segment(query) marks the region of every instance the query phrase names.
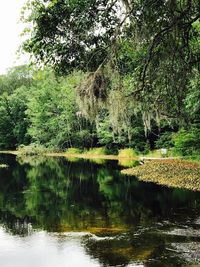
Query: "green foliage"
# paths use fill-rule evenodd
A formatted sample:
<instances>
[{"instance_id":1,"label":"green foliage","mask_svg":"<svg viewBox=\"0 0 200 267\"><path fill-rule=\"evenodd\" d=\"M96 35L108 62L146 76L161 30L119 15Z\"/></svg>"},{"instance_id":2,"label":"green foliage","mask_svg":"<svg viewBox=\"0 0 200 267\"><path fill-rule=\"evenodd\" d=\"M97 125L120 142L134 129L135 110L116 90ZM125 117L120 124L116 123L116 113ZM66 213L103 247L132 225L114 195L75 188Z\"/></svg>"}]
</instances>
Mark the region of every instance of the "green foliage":
<instances>
[{"instance_id":1,"label":"green foliage","mask_svg":"<svg viewBox=\"0 0 200 267\"><path fill-rule=\"evenodd\" d=\"M200 126L198 125L193 125L191 129L189 130L185 130L183 129L181 130L175 135L174 140L174 145L175 151L181 155L186 156L186 155L191 156L196 154L197 156L200 152Z\"/></svg>"},{"instance_id":2,"label":"green foliage","mask_svg":"<svg viewBox=\"0 0 200 267\"><path fill-rule=\"evenodd\" d=\"M152 158L158 158L162 157L161 150L159 149L156 149L149 151L146 156Z\"/></svg>"},{"instance_id":3,"label":"green foliage","mask_svg":"<svg viewBox=\"0 0 200 267\"><path fill-rule=\"evenodd\" d=\"M164 133L160 135L159 139L155 142L156 148L172 148L174 146L173 133L171 132L164 132Z\"/></svg>"},{"instance_id":4,"label":"green foliage","mask_svg":"<svg viewBox=\"0 0 200 267\"><path fill-rule=\"evenodd\" d=\"M127 149L123 149L119 150L118 156L121 158L132 158L137 157L137 153L131 148L125 148Z\"/></svg>"},{"instance_id":5,"label":"green foliage","mask_svg":"<svg viewBox=\"0 0 200 267\"><path fill-rule=\"evenodd\" d=\"M119 158L118 163L119 165L126 168L130 168L138 166L140 164L139 161L130 159L131 158Z\"/></svg>"},{"instance_id":6,"label":"green foliage","mask_svg":"<svg viewBox=\"0 0 200 267\"><path fill-rule=\"evenodd\" d=\"M22 20L29 25L27 30L28 38L23 45L24 49L32 55L36 63L43 69L35 72L26 66L20 66L12 69L5 75L0 76L0 147L4 149L9 148L14 148L21 144L27 145L33 142L52 149L65 151L67 147L88 148L102 146L111 151L116 151L121 148L130 147L138 152L147 153L150 149L166 147L172 147L174 143L171 132L176 132L187 124L189 130L193 122L198 122L200 113L199 76L200 30L199 15L199 0L187 1L182 0L172 1L149 1L135 0L126 1L84 0L69 1L61 0L29 0L23 10ZM190 151L198 151L198 134L192 131L177 134L176 142L176 150L181 150L183 154L193 153L180 148L186 147L193 141ZM59 78L57 74L69 74Z\"/></svg>"},{"instance_id":7,"label":"green foliage","mask_svg":"<svg viewBox=\"0 0 200 267\"><path fill-rule=\"evenodd\" d=\"M112 145L113 139L113 134L109 119L107 117L103 117L105 118L100 122L98 126L98 130L97 135L99 144L102 145L110 146L111 143Z\"/></svg>"},{"instance_id":8,"label":"green foliage","mask_svg":"<svg viewBox=\"0 0 200 267\"><path fill-rule=\"evenodd\" d=\"M34 33L29 40L24 43L24 49L29 52L35 55L36 59L52 65L61 72L65 73L78 67L79 69L86 70L95 70L105 59L108 53L107 45L110 40L110 36L114 34L116 25L119 20L116 15L116 6L106 1L81 0L75 1L70 1L66 2L65 0L53 1L34 1L29 1L26 8L32 12L26 20L26 22L31 22L33 26L32 30Z\"/></svg>"},{"instance_id":9,"label":"green foliage","mask_svg":"<svg viewBox=\"0 0 200 267\"><path fill-rule=\"evenodd\" d=\"M106 147L96 147L96 148L94 147L90 149L89 150L84 152L84 154L91 155L95 155L93 156L100 155L107 155L108 153L108 151Z\"/></svg>"},{"instance_id":10,"label":"green foliage","mask_svg":"<svg viewBox=\"0 0 200 267\"><path fill-rule=\"evenodd\" d=\"M186 109L188 113L189 116L193 118L191 119L199 119L200 113L200 86L199 71L196 69L194 69L192 79L191 77L189 91L188 93L185 101L186 105Z\"/></svg>"},{"instance_id":11,"label":"green foliage","mask_svg":"<svg viewBox=\"0 0 200 267\"><path fill-rule=\"evenodd\" d=\"M80 69L90 73L90 77L94 78L96 74L110 67L110 73L119 73L118 85L112 93L116 95L124 92L123 79L127 74L131 77L129 94L143 113L144 120L149 122L145 124L149 131L151 120L158 120L162 116L185 119L185 110L183 104L194 69L200 70L198 66L200 49L199 18L199 0L187 1L182 0L165 2L161 1L148 1L134 0L127 1L123 0L111 1L100 0L68 1L63 0L55 1L51 0L46 1L30 0L27 6L28 22L34 26L28 31L28 39L24 44L24 49L35 56L35 60L43 64L48 63L61 73L68 73L75 69ZM97 88L93 87L94 96ZM108 90L111 83L107 83Z\"/></svg>"},{"instance_id":12,"label":"green foliage","mask_svg":"<svg viewBox=\"0 0 200 267\"><path fill-rule=\"evenodd\" d=\"M80 129L76 129L71 137L71 144L75 145L83 149L84 148L88 148L93 146L94 143L95 145L96 135L96 130L88 124L88 125ZM86 128L87 127L89 128Z\"/></svg>"},{"instance_id":13,"label":"green foliage","mask_svg":"<svg viewBox=\"0 0 200 267\"><path fill-rule=\"evenodd\" d=\"M133 147L135 150L136 151L144 153L147 153L150 148L148 142L147 138L145 137L144 128L141 124L142 123L135 122L135 124L133 124L133 126L131 130L131 135L132 137L130 143L129 143L131 147Z\"/></svg>"},{"instance_id":14,"label":"green foliage","mask_svg":"<svg viewBox=\"0 0 200 267\"><path fill-rule=\"evenodd\" d=\"M3 92L0 95L0 148L6 149L15 148L21 144L28 144L30 141L30 137L27 131L30 124L29 120L26 114L27 104L28 100L27 100L30 93L31 77L29 75L27 79L28 68L22 67L24 68L16 67L16 69L12 69L12 72L7 75L2 76L5 84L6 82L8 87L1 86L0 88ZM12 78L10 82L10 74Z\"/></svg>"},{"instance_id":15,"label":"green foliage","mask_svg":"<svg viewBox=\"0 0 200 267\"><path fill-rule=\"evenodd\" d=\"M36 144L32 143L32 144L26 146L24 145L20 145L17 149L20 154L20 155L29 156L34 156L41 155L47 152L48 150L43 146Z\"/></svg>"},{"instance_id":16,"label":"green foliage","mask_svg":"<svg viewBox=\"0 0 200 267\"><path fill-rule=\"evenodd\" d=\"M66 151L67 154L78 154L82 153L82 150L78 148L68 148Z\"/></svg>"},{"instance_id":17,"label":"green foliage","mask_svg":"<svg viewBox=\"0 0 200 267\"><path fill-rule=\"evenodd\" d=\"M1 75L0 78L0 94L6 93L9 95L13 93L16 89L21 87L23 86L27 88L31 88L30 87L33 82L32 78L33 72L30 67L26 66L27 65L23 65L21 66L17 66L10 69L8 71L6 74L7 75Z\"/></svg>"},{"instance_id":18,"label":"green foliage","mask_svg":"<svg viewBox=\"0 0 200 267\"><path fill-rule=\"evenodd\" d=\"M42 72L38 72L35 76L36 80L35 85L32 89L33 91L29 99L28 104L28 108L26 112L31 122L31 126L28 131L31 136L32 136L33 140L43 145L56 148L57 147L63 148L71 145L71 137L73 133L74 128L74 124L76 120L76 112L79 110L76 104L74 87L78 84L81 78L81 74L74 74L65 79L65 78L57 79L52 72L44 71Z\"/></svg>"}]
</instances>

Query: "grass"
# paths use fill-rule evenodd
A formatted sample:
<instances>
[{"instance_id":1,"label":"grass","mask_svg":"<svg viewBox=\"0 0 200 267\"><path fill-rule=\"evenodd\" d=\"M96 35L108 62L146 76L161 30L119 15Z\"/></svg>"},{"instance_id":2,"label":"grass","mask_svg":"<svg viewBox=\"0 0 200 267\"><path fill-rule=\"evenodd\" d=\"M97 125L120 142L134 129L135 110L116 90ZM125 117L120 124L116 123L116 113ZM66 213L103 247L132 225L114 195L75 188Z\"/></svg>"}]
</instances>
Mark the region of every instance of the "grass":
<instances>
[{"instance_id":1,"label":"grass","mask_svg":"<svg viewBox=\"0 0 200 267\"><path fill-rule=\"evenodd\" d=\"M167 159L163 161L155 160L147 162L144 165L133 168L127 169L122 171L123 174L136 176L140 180L148 182L153 182L158 184L165 185L171 187L183 188L198 191L200 191L200 163L191 162L183 160L173 160Z\"/></svg>"},{"instance_id":2,"label":"grass","mask_svg":"<svg viewBox=\"0 0 200 267\"><path fill-rule=\"evenodd\" d=\"M161 153L160 149L155 149L157 150L152 150L148 152L145 156L154 158L161 157Z\"/></svg>"},{"instance_id":3,"label":"grass","mask_svg":"<svg viewBox=\"0 0 200 267\"><path fill-rule=\"evenodd\" d=\"M183 158L191 162L195 162L200 163L200 155L196 155L192 156L186 156Z\"/></svg>"},{"instance_id":4,"label":"grass","mask_svg":"<svg viewBox=\"0 0 200 267\"><path fill-rule=\"evenodd\" d=\"M169 157L178 156L174 153L173 149L167 149L167 153L165 154L163 154L162 149L157 149L153 150L149 151L150 152L145 155L147 157L154 158L167 157L165 158Z\"/></svg>"}]
</instances>

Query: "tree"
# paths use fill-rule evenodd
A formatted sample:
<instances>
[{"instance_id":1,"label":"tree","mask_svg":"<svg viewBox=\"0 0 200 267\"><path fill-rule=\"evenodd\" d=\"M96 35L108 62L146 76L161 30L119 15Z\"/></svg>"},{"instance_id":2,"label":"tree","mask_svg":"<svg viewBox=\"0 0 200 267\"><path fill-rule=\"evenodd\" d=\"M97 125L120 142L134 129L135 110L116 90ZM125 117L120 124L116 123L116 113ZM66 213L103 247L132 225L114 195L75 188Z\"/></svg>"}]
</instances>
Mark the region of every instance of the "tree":
<instances>
[{"instance_id":1,"label":"tree","mask_svg":"<svg viewBox=\"0 0 200 267\"><path fill-rule=\"evenodd\" d=\"M37 1L29 1L26 8L31 11L31 14L26 21L31 22L33 27L31 31L31 38L24 43L24 49L29 52L34 54L37 60L53 65L59 72L64 73L71 71L76 67L86 71L90 70L94 71L104 60L107 55L107 47L110 42L110 38L114 34L116 25L120 19L116 16L117 8L116 4L111 1L101 0L87 0L65 1L67 0Z\"/></svg>"},{"instance_id":2,"label":"tree","mask_svg":"<svg viewBox=\"0 0 200 267\"><path fill-rule=\"evenodd\" d=\"M199 71L196 69L193 70L193 75L190 81L189 90L185 100L186 108L188 115L193 123L195 120L199 121L200 109L200 86Z\"/></svg>"},{"instance_id":3,"label":"tree","mask_svg":"<svg viewBox=\"0 0 200 267\"><path fill-rule=\"evenodd\" d=\"M61 73L67 73L76 68L91 72L86 81L86 85L90 84L94 94L99 80L104 81L108 78L104 69L109 65L112 70L119 72L121 79L128 74L132 77L130 81L130 91L128 96L137 101L142 112L145 124L150 131L151 120L155 118L171 118L183 121L186 115L183 103L187 93L191 74L194 68L199 69L199 56L200 52L199 39L199 0L154 1L148 0L144 1L140 0L113 0L108 1L102 0L79 0L73 1L59 0L37 1L30 1L27 7L31 14L27 19L33 26L30 31L30 36L24 44L24 49L34 55L38 62L48 63ZM109 82L104 85L109 88ZM98 93L99 97L103 95Z\"/></svg>"},{"instance_id":4,"label":"tree","mask_svg":"<svg viewBox=\"0 0 200 267\"><path fill-rule=\"evenodd\" d=\"M34 141L44 145L56 148L62 148L67 146L71 146L71 142L74 132L74 125L76 121L76 113L78 110L75 97L75 92L74 88L79 82L81 78L81 74L72 75L67 78L63 78L57 79L54 74L50 71L40 71L35 74L35 84L32 88L32 93L28 101L28 108L26 112L31 122L31 126L28 130Z\"/></svg>"},{"instance_id":5,"label":"tree","mask_svg":"<svg viewBox=\"0 0 200 267\"><path fill-rule=\"evenodd\" d=\"M10 95L11 94L18 88L22 86L30 87L32 83L32 79L33 71L26 65L20 65L22 66L17 66L9 69L7 73L5 75L1 75L0 78L0 94L2 94L5 92Z\"/></svg>"},{"instance_id":6,"label":"tree","mask_svg":"<svg viewBox=\"0 0 200 267\"><path fill-rule=\"evenodd\" d=\"M27 66L17 66L19 67L12 68L6 75L2 75L0 81L0 147L4 149L12 149L16 147L21 144L28 144L30 141L30 136L26 133L29 126L29 121L25 113L27 106L27 99L30 92L31 84L33 84L32 76L31 72Z\"/></svg>"}]
</instances>

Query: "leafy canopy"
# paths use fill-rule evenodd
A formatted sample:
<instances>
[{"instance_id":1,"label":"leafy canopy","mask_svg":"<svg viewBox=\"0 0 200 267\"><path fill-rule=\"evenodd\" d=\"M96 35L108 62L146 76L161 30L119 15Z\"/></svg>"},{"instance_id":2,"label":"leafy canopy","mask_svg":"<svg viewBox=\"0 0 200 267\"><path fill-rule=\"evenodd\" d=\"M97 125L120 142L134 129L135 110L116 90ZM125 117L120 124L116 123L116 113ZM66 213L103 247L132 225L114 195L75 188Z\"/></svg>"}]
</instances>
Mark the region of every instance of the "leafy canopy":
<instances>
[{"instance_id":1,"label":"leafy canopy","mask_svg":"<svg viewBox=\"0 0 200 267\"><path fill-rule=\"evenodd\" d=\"M118 71L122 78L126 75L131 75L129 96L139 101L142 110L148 114L143 117L155 117L155 113L162 117L181 118L186 116L183 107L183 100L185 99L194 67L199 71L200 40L199 21L200 12L199 7L199 0L158 0L154 1L150 0L58 0L48 0L42 1L34 0L27 3L29 14L25 21L31 23L32 26L29 31L29 37L24 44L24 49L33 55L38 63L50 64L60 73L68 73L75 69L79 69L94 73L109 64L111 70ZM148 111L153 111L152 116Z\"/></svg>"}]
</instances>

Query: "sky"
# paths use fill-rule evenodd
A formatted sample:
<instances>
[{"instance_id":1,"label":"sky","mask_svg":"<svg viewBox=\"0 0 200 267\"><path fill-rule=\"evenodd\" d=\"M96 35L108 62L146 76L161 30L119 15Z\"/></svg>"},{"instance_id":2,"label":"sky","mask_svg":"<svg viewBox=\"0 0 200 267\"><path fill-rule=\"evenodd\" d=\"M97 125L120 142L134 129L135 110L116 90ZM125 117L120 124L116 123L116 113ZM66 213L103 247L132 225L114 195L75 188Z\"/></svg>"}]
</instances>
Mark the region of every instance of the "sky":
<instances>
[{"instance_id":1,"label":"sky","mask_svg":"<svg viewBox=\"0 0 200 267\"><path fill-rule=\"evenodd\" d=\"M6 73L6 70L11 67L18 65L25 64L23 63L28 63L28 55L20 56L19 60L18 58L19 56L15 55L19 47L22 42L22 37L20 37L20 33L23 31L24 25L21 23L19 23L20 15L20 11L23 5L26 1L27 0L5 0L7 1L2 1L0 8L0 74Z\"/></svg>"}]
</instances>

